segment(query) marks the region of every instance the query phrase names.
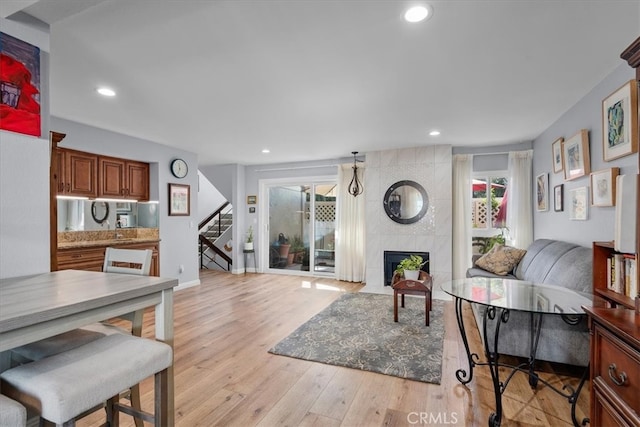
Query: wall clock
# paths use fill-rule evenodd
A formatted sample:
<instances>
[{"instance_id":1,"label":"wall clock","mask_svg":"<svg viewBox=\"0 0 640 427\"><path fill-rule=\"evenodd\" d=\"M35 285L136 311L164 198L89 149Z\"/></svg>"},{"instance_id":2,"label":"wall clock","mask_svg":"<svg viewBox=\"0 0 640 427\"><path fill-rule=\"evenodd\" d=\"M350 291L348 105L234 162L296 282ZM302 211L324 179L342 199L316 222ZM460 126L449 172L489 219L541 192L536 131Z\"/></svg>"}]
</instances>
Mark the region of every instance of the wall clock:
<instances>
[{"instance_id":1,"label":"wall clock","mask_svg":"<svg viewBox=\"0 0 640 427\"><path fill-rule=\"evenodd\" d=\"M187 175L188 171L188 166L186 162L182 159L179 158L172 161L170 167L172 173L175 177L179 178L183 178Z\"/></svg>"}]
</instances>

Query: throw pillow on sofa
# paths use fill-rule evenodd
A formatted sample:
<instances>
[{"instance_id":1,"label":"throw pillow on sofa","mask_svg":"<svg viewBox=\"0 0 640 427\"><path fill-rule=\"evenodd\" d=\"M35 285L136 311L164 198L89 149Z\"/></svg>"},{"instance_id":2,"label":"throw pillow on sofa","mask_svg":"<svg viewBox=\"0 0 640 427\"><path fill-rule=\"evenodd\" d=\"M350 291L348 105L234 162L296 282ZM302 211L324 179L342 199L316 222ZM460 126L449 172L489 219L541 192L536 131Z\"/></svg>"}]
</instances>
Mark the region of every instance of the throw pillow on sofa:
<instances>
[{"instance_id":1,"label":"throw pillow on sofa","mask_svg":"<svg viewBox=\"0 0 640 427\"><path fill-rule=\"evenodd\" d=\"M489 252L476 261L476 266L495 274L505 276L515 268L526 253L526 250L516 248L499 244L496 244Z\"/></svg>"}]
</instances>

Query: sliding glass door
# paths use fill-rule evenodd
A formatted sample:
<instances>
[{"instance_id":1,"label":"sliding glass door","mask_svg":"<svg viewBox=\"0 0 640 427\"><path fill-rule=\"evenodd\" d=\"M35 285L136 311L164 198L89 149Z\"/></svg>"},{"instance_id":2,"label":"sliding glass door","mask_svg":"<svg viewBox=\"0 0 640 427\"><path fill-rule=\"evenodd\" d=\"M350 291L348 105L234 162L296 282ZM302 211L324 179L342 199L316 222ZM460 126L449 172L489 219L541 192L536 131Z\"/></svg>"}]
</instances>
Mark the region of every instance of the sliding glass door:
<instances>
[{"instance_id":1,"label":"sliding glass door","mask_svg":"<svg viewBox=\"0 0 640 427\"><path fill-rule=\"evenodd\" d=\"M300 182L272 183L266 185L263 192L266 198L265 204L267 208L264 216L266 224L263 242L262 253L268 253L267 272L298 274L304 272L333 275L335 270L335 212L336 208L335 181L301 180Z\"/></svg>"}]
</instances>

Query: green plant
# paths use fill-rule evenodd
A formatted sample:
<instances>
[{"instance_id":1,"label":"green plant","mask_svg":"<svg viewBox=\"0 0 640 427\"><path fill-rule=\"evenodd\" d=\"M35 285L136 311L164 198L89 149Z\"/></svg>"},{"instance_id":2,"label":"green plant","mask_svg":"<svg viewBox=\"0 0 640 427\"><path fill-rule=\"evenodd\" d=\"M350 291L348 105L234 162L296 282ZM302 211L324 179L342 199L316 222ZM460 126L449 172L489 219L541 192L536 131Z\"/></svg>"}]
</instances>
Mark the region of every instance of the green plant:
<instances>
[{"instance_id":1,"label":"green plant","mask_svg":"<svg viewBox=\"0 0 640 427\"><path fill-rule=\"evenodd\" d=\"M291 251L296 253L304 251L305 247L303 242L299 235L295 235L292 240L291 245Z\"/></svg>"},{"instance_id":2,"label":"green plant","mask_svg":"<svg viewBox=\"0 0 640 427\"><path fill-rule=\"evenodd\" d=\"M497 244L505 245L506 241L506 234L509 231L507 227L502 227L500 234L495 235L490 237L482 238L475 238L482 243L479 244L479 250L478 250L480 254L486 254Z\"/></svg>"},{"instance_id":3,"label":"green plant","mask_svg":"<svg viewBox=\"0 0 640 427\"><path fill-rule=\"evenodd\" d=\"M424 261L422 257L418 255L409 255L411 256L400 261L400 262L397 266L395 272L399 274L403 274L405 270L420 270L421 268L428 261Z\"/></svg>"},{"instance_id":4,"label":"green plant","mask_svg":"<svg viewBox=\"0 0 640 427\"><path fill-rule=\"evenodd\" d=\"M246 242L248 243L252 243L253 241L253 231L252 226L249 226L249 227L246 234Z\"/></svg>"}]
</instances>

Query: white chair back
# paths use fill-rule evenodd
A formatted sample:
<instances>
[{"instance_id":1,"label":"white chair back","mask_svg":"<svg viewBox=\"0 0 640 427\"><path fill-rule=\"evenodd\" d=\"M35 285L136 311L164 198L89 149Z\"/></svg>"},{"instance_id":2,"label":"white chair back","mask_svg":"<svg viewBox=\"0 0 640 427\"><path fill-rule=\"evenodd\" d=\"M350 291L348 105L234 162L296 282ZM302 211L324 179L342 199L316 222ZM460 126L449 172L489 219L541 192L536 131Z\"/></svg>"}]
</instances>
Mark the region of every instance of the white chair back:
<instances>
[{"instance_id":1,"label":"white chair back","mask_svg":"<svg viewBox=\"0 0 640 427\"><path fill-rule=\"evenodd\" d=\"M152 250L118 249L107 247L103 267L103 272L141 275L148 276L150 272L152 254Z\"/></svg>"}]
</instances>

